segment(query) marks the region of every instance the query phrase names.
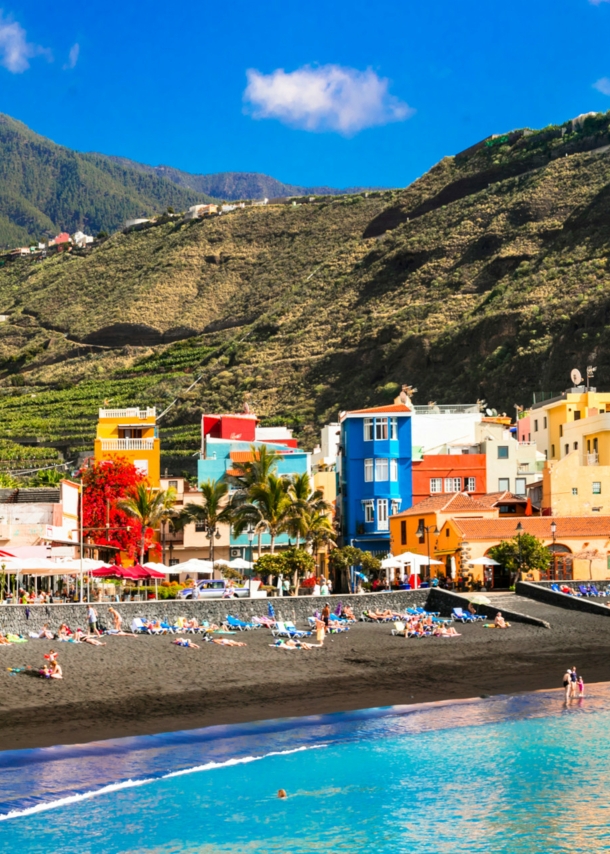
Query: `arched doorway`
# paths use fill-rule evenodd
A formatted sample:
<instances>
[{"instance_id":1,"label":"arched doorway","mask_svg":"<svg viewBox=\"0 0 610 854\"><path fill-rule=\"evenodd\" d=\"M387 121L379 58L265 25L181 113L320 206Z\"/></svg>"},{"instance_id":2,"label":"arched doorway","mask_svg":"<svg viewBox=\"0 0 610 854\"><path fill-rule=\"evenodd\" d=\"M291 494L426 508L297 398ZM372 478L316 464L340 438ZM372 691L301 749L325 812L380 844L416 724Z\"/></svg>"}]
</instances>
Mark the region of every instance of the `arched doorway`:
<instances>
[{"instance_id":1,"label":"arched doorway","mask_svg":"<svg viewBox=\"0 0 610 854\"><path fill-rule=\"evenodd\" d=\"M540 571L540 580L555 581L569 581L573 580L573 556L570 548L561 543L555 543L547 547L551 555L551 561L547 572Z\"/></svg>"}]
</instances>

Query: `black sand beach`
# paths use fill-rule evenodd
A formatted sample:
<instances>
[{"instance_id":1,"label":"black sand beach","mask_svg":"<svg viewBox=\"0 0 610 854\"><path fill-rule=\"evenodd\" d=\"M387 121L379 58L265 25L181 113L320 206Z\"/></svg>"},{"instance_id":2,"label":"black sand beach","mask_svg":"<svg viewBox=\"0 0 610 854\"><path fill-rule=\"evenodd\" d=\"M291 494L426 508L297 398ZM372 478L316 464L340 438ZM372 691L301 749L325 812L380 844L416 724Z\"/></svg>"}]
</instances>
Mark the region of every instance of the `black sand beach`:
<instances>
[{"instance_id":1,"label":"black sand beach","mask_svg":"<svg viewBox=\"0 0 610 854\"><path fill-rule=\"evenodd\" d=\"M190 650L173 646L170 637L107 638L107 647L31 640L26 644L0 648L0 750L6 750L117 737L273 718L317 714L371 707L473 697L560 687L566 666L576 666L587 683L610 680L610 618L566 610L512 597L512 608L549 620L551 630L520 623L505 631L455 624L462 637L452 639L434 638L409 640L391 635L391 624L356 624L344 635L328 636L323 648L310 651L289 651L270 648L271 633L263 628L233 636L248 643L245 648L224 648L201 642L201 650ZM51 647L58 651L65 679L57 681L10 674L6 668L30 664L38 667Z\"/></svg>"}]
</instances>

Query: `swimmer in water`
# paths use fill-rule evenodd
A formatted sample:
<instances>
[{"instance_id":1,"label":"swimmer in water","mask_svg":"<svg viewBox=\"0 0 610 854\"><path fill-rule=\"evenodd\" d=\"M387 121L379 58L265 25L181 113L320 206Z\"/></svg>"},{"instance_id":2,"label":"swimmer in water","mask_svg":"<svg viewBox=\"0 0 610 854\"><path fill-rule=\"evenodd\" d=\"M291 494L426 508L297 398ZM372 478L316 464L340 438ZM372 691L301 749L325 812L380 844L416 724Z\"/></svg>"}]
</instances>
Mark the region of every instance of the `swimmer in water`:
<instances>
[{"instance_id":1,"label":"swimmer in water","mask_svg":"<svg viewBox=\"0 0 610 854\"><path fill-rule=\"evenodd\" d=\"M278 798L283 799L287 798L287 794L285 790L284 789L280 789L278 792Z\"/></svg>"}]
</instances>

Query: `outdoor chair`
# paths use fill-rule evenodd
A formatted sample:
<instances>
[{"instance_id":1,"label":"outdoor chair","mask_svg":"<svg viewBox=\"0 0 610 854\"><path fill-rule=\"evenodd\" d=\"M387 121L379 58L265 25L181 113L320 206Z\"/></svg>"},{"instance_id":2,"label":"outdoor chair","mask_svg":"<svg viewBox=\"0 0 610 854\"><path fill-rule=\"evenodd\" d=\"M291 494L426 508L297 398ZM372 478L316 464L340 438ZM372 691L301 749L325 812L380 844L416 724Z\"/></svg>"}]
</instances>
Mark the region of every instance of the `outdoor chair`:
<instances>
[{"instance_id":1,"label":"outdoor chair","mask_svg":"<svg viewBox=\"0 0 610 854\"><path fill-rule=\"evenodd\" d=\"M475 622L474 616L468 612L465 611L461 608L453 608L452 614L455 620L457 620L463 623L470 622Z\"/></svg>"},{"instance_id":2,"label":"outdoor chair","mask_svg":"<svg viewBox=\"0 0 610 854\"><path fill-rule=\"evenodd\" d=\"M405 630L405 624L402 622L395 622L394 627L391 631L391 634L394 636L402 634L404 634Z\"/></svg>"}]
</instances>

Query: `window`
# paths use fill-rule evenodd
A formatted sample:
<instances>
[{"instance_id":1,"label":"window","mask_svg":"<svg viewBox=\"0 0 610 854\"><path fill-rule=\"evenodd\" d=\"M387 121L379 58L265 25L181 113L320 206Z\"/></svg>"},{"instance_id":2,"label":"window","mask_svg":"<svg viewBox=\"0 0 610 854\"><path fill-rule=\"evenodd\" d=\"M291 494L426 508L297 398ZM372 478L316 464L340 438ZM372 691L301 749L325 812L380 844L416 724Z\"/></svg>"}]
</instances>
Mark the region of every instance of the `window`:
<instances>
[{"instance_id":1,"label":"window","mask_svg":"<svg viewBox=\"0 0 610 854\"><path fill-rule=\"evenodd\" d=\"M364 418L364 441L373 441L373 418Z\"/></svg>"},{"instance_id":2,"label":"window","mask_svg":"<svg viewBox=\"0 0 610 854\"><path fill-rule=\"evenodd\" d=\"M575 421L580 420L581 416L581 412L578 410L577 409L574 413L574 419Z\"/></svg>"},{"instance_id":3,"label":"window","mask_svg":"<svg viewBox=\"0 0 610 854\"><path fill-rule=\"evenodd\" d=\"M559 428L559 436L562 437L563 437L563 425L560 425Z\"/></svg>"},{"instance_id":4,"label":"window","mask_svg":"<svg viewBox=\"0 0 610 854\"><path fill-rule=\"evenodd\" d=\"M564 448L565 450L565 455L569 454L569 444L565 444Z\"/></svg>"},{"instance_id":5,"label":"window","mask_svg":"<svg viewBox=\"0 0 610 854\"><path fill-rule=\"evenodd\" d=\"M177 565L180 561L180 559L178 558L173 558L169 559L169 566L173 566Z\"/></svg>"},{"instance_id":6,"label":"window","mask_svg":"<svg viewBox=\"0 0 610 854\"><path fill-rule=\"evenodd\" d=\"M448 527L445 529L446 535L446 537L449 537L450 535L450 530Z\"/></svg>"},{"instance_id":7,"label":"window","mask_svg":"<svg viewBox=\"0 0 610 854\"><path fill-rule=\"evenodd\" d=\"M593 441L593 450L596 454L598 451L598 438L594 438Z\"/></svg>"},{"instance_id":8,"label":"window","mask_svg":"<svg viewBox=\"0 0 610 854\"><path fill-rule=\"evenodd\" d=\"M578 494L578 488L574 487L572 489L572 494L573 496L577 496Z\"/></svg>"},{"instance_id":9,"label":"window","mask_svg":"<svg viewBox=\"0 0 610 854\"><path fill-rule=\"evenodd\" d=\"M373 482L373 459L364 459L364 478L365 482Z\"/></svg>"},{"instance_id":10,"label":"window","mask_svg":"<svg viewBox=\"0 0 610 854\"><path fill-rule=\"evenodd\" d=\"M375 481L388 481L388 459L383 458L375 459Z\"/></svg>"},{"instance_id":11,"label":"window","mask_svg":"<svg viewBox=\"0 0 610 854\"><path fill-rule=\"evenodd\" d=\"M445 493L456 493L461 491L461 478L445 478Z\"/></svg>"},{"instance_id":12,"label":"window","mask_svg":"<svg viewBox=\"0 0 610 854\"><path fill-rule=\"evenodd\" d=\"M418 520L418 530L420 530L424 533L420 536L418 538L420 544L425 542L425 519L422 518Z\"/></svg>"},{"instance_id":13,"label":"window","mask_svg":"<svg viewBox=\"0 0 610 854\"><path fill-rule=\"evenodd\" d=\"M555 446L553 443L551 446L551 458L554 458L555 456Z\"/></svg>"},{"instance_id":14,"label":"window","mask_svg":"<svg viewBox=\"0 0 610 854\"><path fill-rule=\"evenodd\" d=\"M510 489L510 478L499 478L498 483L498 489L500 492L509 491Z\"/></svg>"},{"instance_id":15,"label":"window","mask_svg":"<svg viewBox=\"0 0 610 854\"><path fill-rule=\"evenodd\" d=\"M546 415L543 419L543 428L546 429L547 429L547 419Z\"/></svg>"},{"instance_id":16,"label":"window","mask_svg":"<svg viewBox=\"0 0 610 854\"><path fill-rule=\"evenodd\" d=\"M388 417L375 418L375 440L387 440L388 436Z\"/></svg>"},{"instance_id":17,"label":"window","mask_svg":"<svg viewBox=\"0 0 610 854\"><path fill-rule=\"evenodd\" d=\"M464 481L464 488L465 492L472 492L476 491L476 478L472 477L467 477Z\"/></svg>"},{"instance_id":18,"label":"window","mask_svg":"<svg viewBox=\"0 0 610 854\"><path fill-rule=\"evenodd\" d=\"M401 520L400 526L401 534L401 545L407 545L407 525L406 520Z\"/></svg>"},{"instance_id":19,"label":"window","mask_svg":"<svg viewBox=\"0 0 610 854\"><path fill-rule=\"evenodd\" d=\"M363 502L364 508L364 519L365 523L370 523L374 522L374 504L373 500L367 500Z\"/></svg>"},{"instance_id":20,"label":"window","mask_svg":"<svg viewBox=\"0 0 610 854\"><path fill-rule=\"evenodd\" d=\"M509 450L508 446L498 446L497 451L497 455L498 459L508 459L509 457Z\"/></svg>"},{"instance_id":21,"label":"window","mask_svg":"<svg viewBox=\"0 0 610 854\"><path fill-rule=\"evenodd\" d=\"M177 493L178 489L178 481L176 480L169 480L168 483L168 488L170 489L174 489Z\"/></svg>"},{"instance_id":22,"label":"window","mask_svg":"<svg viewBox=\"0 0 610 854\"><path fill-rule=\"evenodd\" d=\"M398 481L398 463L397 459L390 459L390 481Z\"/></svg>"},{"instance_id":23,"label":"window","mask_svg":"<svg viewBox=\"0 0 610 854\"><path fill-rule=\"evenodd\" d=\"M391 515L395 515L399 512L400 506L400 499L392 499L391 502Z\"/></svg>"},{"instance_id":24,"label":"window","mask_svg":"<svg viewBox=\"0 0 610 854\"><path fill-rule=\"evenodd\" d=\"M574 450L578 450L578 442L574 442L573 444L573 448Z\"/></svg>"},{"instance_id":25,"label":"window","mask_svg":"<svg viewBox=\"0 0 610 854\"><path fill-rule=\"evenodd\" d=\"M206 526L204 521L199 520L195 522L195 531L198 532L205 532L206 530Z\"/></svg>"},{"instance_id":26,"label":"window","mask_svg":"<svg viewBox=\"0 0 610 854\"><path fill-rule=\"evenodd\" d=\"M398 418L393 416L390 420L390 440L398 440Z\"/></svg>"},{"instance_id":27,"label":"window","mask_svg":"<svg viewBox=\"0 0 610 854\"><path fill-rule=\"evenodd\" d=\"M546 449L545 448L544 453L545 460L548 460L548 450Z\"/></svg>"},{"instance_id":28,"label":"window","mask_svg":"<svg viewBox=\"0 0 610 854\"><path fill-rule=\"evenodd\" d=\"M388 499L378 499L377 504L377 530L388 530Z\"/></svg>"},{"instance_id":29,"label":"window","mask_svg":"<svg viewBox=\"0 0 610 854\"><path fill-rule=\"evenodd\" d=\"M526 478L522 478L518 477L515 482L515 493L519 496L524 496L526 493Z\"/></svg>"},{"instance_id":30,"label":"window","mask_svg":"<svg viewBox=\"0 0 610 854\"><path fill-rule=\"evenodd\" d=\"M538 430L538 420L534 420L534 432L537 432Z\"/></svg>"},{"instance_id":31,"label":"window","mask_svg":"<svg viewBox=\"0 0 610 854\"><path fill-rule=\"evenodd\" d=\"M593 482L592 487L592 494L597 494L597 495L601 494L601 482Z\"/></svg>"},{"instance_id":32,"label":"window","mask_svg":"<svg viewBox=\"0 0 610 854\"><path fill-rule=\"evenodd\" d=\"M430 478L430 494L442 493L442 478Z\"/></svg>"},{"instance_id":33,"label":"window","mask_svg":"<svg viewBox=\"0 0 610 854\"><path fill-rule=\"evenodd\" d=\"M510 514L516 514L516 509L515 505L499 505L499 512L501 515Z\"/></svg>"}]
</instances>

